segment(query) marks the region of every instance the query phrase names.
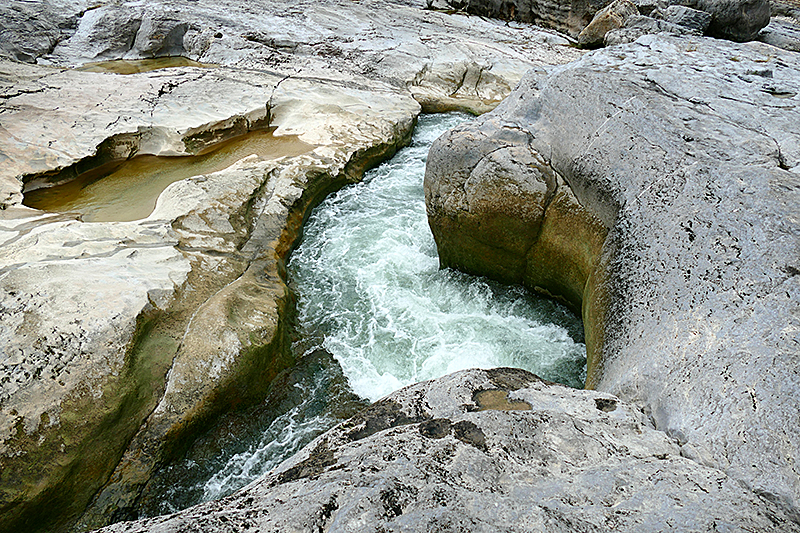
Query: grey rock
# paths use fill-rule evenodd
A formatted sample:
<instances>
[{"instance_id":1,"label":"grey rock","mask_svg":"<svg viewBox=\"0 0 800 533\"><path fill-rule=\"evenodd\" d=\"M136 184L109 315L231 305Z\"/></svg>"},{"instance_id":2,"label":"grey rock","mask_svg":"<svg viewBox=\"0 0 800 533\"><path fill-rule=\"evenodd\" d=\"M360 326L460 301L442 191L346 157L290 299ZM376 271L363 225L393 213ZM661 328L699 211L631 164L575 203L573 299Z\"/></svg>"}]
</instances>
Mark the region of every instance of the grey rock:
<instances>
[{"instance_id":1,"label":"grey rock","mask_svg":"<svg viewBox=\"0 0 800 533\"><path fill-rule=\"evenodd\" d=\"M662 432L654 430L636 407L608 394L567 388L543 382L525 371L502 369L464 371L403 389L376 403L322 436L259 481L223 500L210 502L171 516L114 525L101 530L108 533L171 532L198 529L208 532L250 530L265 531L405 531L511 532L532 531L559 533L615 531L628 532L687 531L800 531L799 527L775 503L747 490L726 474L681 456L678 444Z\"/></svg>"},{"instance_id":2,"label":"grey rock","mask_svg":"<svg viewBox=\"0 0 800 533\"><path fill-rule=\"evenodd\" d=\"M59 43L60 53L78 58L95 61L122 58L132 49L139 29L142 24L142 17L138 11L118 5L111 4L88 11L78 18L74 34L63 42Z\"/></svg>"},{"instance_id":3,"label":"grey rock","mask_svg":"<svg viewBox=\"0 0 800 533\"><path fill-rule=\"evenodd\" d=\"M609 4L613 0L463 0L446 0L455 9L482 16L532 23L565 32L574 37L590 22L597 12Z\"/></svg>"},{"instance_id":4,"label":"grey rock","mask_svg":"<svg viewBox=\"0 0 800 533\"><path fill-rule=\"evenodd\" d=\"M771 13L773 17L781 17L793 19L795 22L800 23L800 4L794 0L771 0Z\"/></svg>"},{"instance_id":5,"label":"grey rock","mask_svg":"<svg viewBox=\"0 0 800 533\"><path fill-rule=\"evenodd\" d=\"M454 8L479 15L526 22L531 22L566 32L576 37L591 21L596 14L612 2L605 0L544 1L538 0L447 0ZM673 3L709 13L713 16L707 31L712 36L741 42L755 39L759 31L769 23L770 15L770 0L677 0ZM652 0L641 0L632 3L642 7L640 13L651 16L656 8L662 12L673 2Z\"/></svg>"},{"instance_id":6,"label":"grey rock","mask_svg":"<svg viewBox=\"0 0 800 533\"><path fill-rule=\"evenodd\" d=\"M679 4L712 14L712 19L706 33L714 37L740 42L744 42L756 39L760 30L770 22L770 0L680 0Z\"/></svg>"},{"instance_id":7,"label":"grey rock","mask_svg":"<svg viewBox=\"0 0 800 533\"><path fill-rule=\"evenodd\" d=\"M426 9L439 10L443 10L443 11L452 9L452 6L445 0L427 0L426 5Z\"/></svg>"},{"instance_id":8,"label":"grey rock","mask_svg":"<svg viewBox=\"0 0 800 533\"><path fill-rule=\"evenodd\" d=\"M301 1L289 8L281 1L202 0L195 2L130 0L87 6L57 2L23 2L27 14L3 27L9 43L26 43L37 20L70 20L67 30L48 29L48 44L19 57L28 62L0 61L0 377L0 531L62 531L78 521L85 530L130 516L153 469L224 410L263 399L272 376L291 362L285 346L287 287L281 273L305 215L324 193L359 178L364 170L406 143L420 109L456 109L483 112L495 106L531 67L566 62L582 52L553 43L553 33L474 17L453 16L421 9L422 2ZM189 156L215 143L268 125L276 138L297 140L303 150L242 159L225 168L180 180L161 191L149 217L125 222L84 222L74 213L46 213L23 205L23 192L70 179L84 169L136 155ZM124 75L114 72L119 64L85 65L99 60L138 59L181 53L200 63Z\"/></svg>"},{"instance_id":9,"label":"grey rock","mask_svg":"<svg viewBox=\"0 0 800 533\"><path fill-rule=\"evenodd\" d=\"M604 44L607 46L630 43L635 41L640 37L644 35L660 33L669 33L677 35L683 35L696 34L697 32L685 26L676 24L663 20L639 15L630 17L626 22L625 27L610 31L604 36Z\"/></svg>"},{"instance_id":10,"label":"grey rock","mask_svg":"<svg viewBox=\"0 0 800 533\"><path fill-rule=\"evenodd\" d=\"M493 112L444 136L432 147L426 174L426 199L435 236L439 221L461 216L445 200L458 195L466 180L480 186L479 163L493 150L503 146L540 155L570 188L580 205L609 229L599 252L593 250L588 275L573 277L572 294L581 294L589 364L587 385L641 405L657 427L677 439L684 455L720 471L781 506L796 520L800 519L800 474L794 458L800 453L800 353L798 345L800 286L800 221L797 217L800 195L800 57L757 42L744 45L705 38L650 35L628 45L598 50L546 77L530 76ZM462 242L454 236L445 242L436 237L443 265L458 266ZM472 263L473 271L504 278L508 261L493 265ZM505 246L493 256L514 258L530 272L530 259ZM568 221L557 233L563 241L583 242ZM585 263L585 250L576 244L562 264ZM498 192L496 209L516 199ZM556 287L564 278L541 279ZM472 242L483 238L473 231Z\"/></svg>"},{"instance_id":11,"label":"grey rock","mask_svg":"<svg viewBox=\"0 0 800 533\"><path fill-rule=\"evenodd\" d=\"M800 23L793 19L773 17L768 25L759 32L758 40L776 47L795 52L800 52Z\"/></svg>"},{"instance_id":12,"label":"grey rock","mask_svg":"<svg viewBox=\"0 0 800 533\"><path fill-rule=\"evenodd\" d=\"M578 34L578 44L587 47L602 45L604 36L610 31L615 30L625 26L629 18L640 14L635 4L628 0L616 0L595 14L591 22Z\"/></svg>"},{"instance_id":13,"label":"grey rock","mask_svg":"<svg viewBox=\"0 0 800 533\"><path fill-rule=\"evenodd\" d=\"M711 21L712 17L710 13L686 7L687 6L672 5L665 9L663 18L667 22L686 27L700 34L704 34Z\"/></svg>"},{"instance_id":14,"label":"grey rock","mask_svg":"<svg viewBox=\"0 0 800 533\"><path fill-rule=\"evenodd\" d=\"M655 11L663 11L669 6L669 2L666 0L633 0L633 2L637 7L641 15L648 16L655 16L651 14Z\"/></svg>"},{"instance_id":15,"label":"grey rock","mask_svg":"<svg viewBox=\"0 0 800 533\"><path fill-rule=\"evenodd\" d=\"M0 57L19 61L32 62L37 58L49 52L65 37L73 31L80 12L88 7L88 2L79 0L57 0L45 3L16 0L9 0L0 5L0 18L3 22L0 31Z\"/></svg>"}]
</instances>

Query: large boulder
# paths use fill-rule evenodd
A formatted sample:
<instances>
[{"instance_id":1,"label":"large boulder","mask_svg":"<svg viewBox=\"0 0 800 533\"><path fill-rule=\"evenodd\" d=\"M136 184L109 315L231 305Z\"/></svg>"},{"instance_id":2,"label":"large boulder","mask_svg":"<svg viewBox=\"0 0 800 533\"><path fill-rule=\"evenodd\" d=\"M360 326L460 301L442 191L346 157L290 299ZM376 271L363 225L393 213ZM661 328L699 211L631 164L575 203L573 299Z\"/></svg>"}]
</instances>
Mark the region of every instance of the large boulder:
<instances>
[{"instance_id":1,"label":"large boulder","mask_svg":"<svg viewBox=\"0 0 800 533\"><path fill-rule=\"evenodd\" d=\"M720 470L753 491L778 503L798 521L800 517L800 471L795 460L800 452L800 352L798 345L800 286L800 219L800 57L759 43L744 45L698 37L645 36L632 44L594 52L546 77L532 72L497 110L445 135L432 147L426 174L426 202L443 265L530 284L540 237L533 225L524 236L519 223L497 227L504 214L520 202L512 187L497 188L491 200L476 205L459 199L500 179L517 183L558 182L575 198L572 217L589 222L556 224L550 242L560 239L564 271L554 269L537 285L549 291L571 278L567 299L581 294L589 363L587 385L636 403L652 417L656 428L676 438L683 456ZM544 193L522 216L549 219L551 206ZM492 166L498 151L527 154L517 165ZM565 276L584 264L583 276ZM471 221L459 231L459 220Z\"/></svg>"},{"instance_id":2,"label":"large boulder","mask_svg":"<svg viewBox=\"0 0 800 533\"><path fill-rule=\"evenodd\" d=\"M504 368L464 371L403 389L374 404L324 435L254 484L223 500L210 502L171 516L115 525L101 531L108 533L159 533L199 530L209 533L246 530L296 532L314 531L493 532L535 531L548 533L698 531L800 531L800 527L773 502L745 488L724 473L681 456L678 443L653 427L637 408L606 393L571 389L542 381L526 371Z\"/></svg>"},{"instance_id":3,"label":"large boulder","mask_svg":"<svg viewBox=\"0 0 800 533\"><path fill-rule=\"evenodd\" d=\"M578 34L578 44L582 46L594 46L601 45L606 34L610 31L619 29L626 25L628 19L639 14L638 7L628 0L616 0L595 14L591 22Z\"/></svg>"}]
</instances>

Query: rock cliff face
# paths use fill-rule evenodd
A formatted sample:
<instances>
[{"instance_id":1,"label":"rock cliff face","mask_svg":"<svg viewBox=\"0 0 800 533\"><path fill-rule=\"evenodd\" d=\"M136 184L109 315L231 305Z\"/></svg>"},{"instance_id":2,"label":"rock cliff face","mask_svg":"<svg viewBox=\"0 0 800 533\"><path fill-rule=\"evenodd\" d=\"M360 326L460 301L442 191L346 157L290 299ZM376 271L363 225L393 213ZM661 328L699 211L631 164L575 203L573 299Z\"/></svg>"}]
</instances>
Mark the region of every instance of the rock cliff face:
<instances>
[{"instance_id":1,"label":"rock cliff face","mask_svg":"<svg viewBox=\"0 0 800 533\"><path fill-rule=\"evenodd\" d=\"M372 405L360 414L317 439L297 455L260 480L228 498L196 506L176 515L114 525L101 531L109 533L160 533L201 530L207 533L244 530L300 532L315 531L379 532L384 531L510 532L529 531L552 533L576 532L745 531L800 531L778 504L753 493L722 472L681 456L678 443L653 428L637 407L608 394L545 383L529 373L514 368L465 371L403 389Z\"/></svg>"},{"instance_id":2,"label":"rock cliff face","mask_svg":"<svg viewBox=\"0 0 800 533\"><path fill-rule=\"evenodd\" d=\"M657 427L675 439L683 456L726 473L750 490L777 503L796 520L800 519L800 471L796 463L800 438L800 321L797 302L800 295L800 222L796 216L800 201L800 62L795 54L761 44L741 45L701 38L645 36L633 44L592 53L544 78L530 74L497 110L444 136L433 146L425 181L430 220L444 264L547 289L563 283L562 271L535 282L528 277L553 204L547 202L551 189L574 195L573 215L593 223L554 222L565 245L565 269L588 263L588 275L574 277L566 299L581 295L590 361L587 385L640 405ZM521 216L544 221L540 227L494 226L520 199L512 186L493 187L477 205L468 195L498 182L529 188L535 197ZM498 154L522 154L497 167ZM583 239L589 226L589 251L571 238ZM460 220L468 220L463 235L454 234ZM479 263L463 260L480 253ZM510 277L508 266L519 265Z\"/></svg>"},{"instance_id":3,"label":"rock cliff face","mask_svg":"<svg viewBox=\"0 0 800 533\"><path fill-rule=\"evenodd\" d=\"M261 399L272 376L291 361L285 349L285 319L292 300L280 274L309 209L329 191L358 178L364 170L406 142L420 109L462 109L480 112L494 107L531 67L565 62L579 55L555 35L483 20L423 11L418 5L393 2L308 1L286 6L285 2L173 1L97 3L57 0L33 3L19 1L3 2L0 72L0 430L0 531L64 531L77 521L83 529L130 516L154 466L176 454L219 412ZM160 194L154 211L144 219L128 222L82 222L78 214L41 212L23 205L23 192L69 180L80 173L138 155L189 156L247 131L272 127L275 138L294 139L305 153L255 155L225 168L173 183ZM207 65L161 69L129 75L74 69L88 62L149 58L179 54Z\"/></svg>"},{"instance_id":4,"label":"rock cliff face","mask_svg":"<svg viewBox=\"0 0 800 533\"><path fill-rule=\"evenodd\" d=\"M701 12L709 19L698 32L714 37L742 42L757 39L760 30L770 23L770 0L639 0L622 2L609 0L442 0L447 6L478 15L533 23L557 29L576 37L582 46L597 46L601 44L603 35L606 31L619 28L630 17L627 12L638 9L639 14L647 16L648 24L635 23L631 25L642 32L633 39L643 34L664 32L680 33L687 23L691 26L697 26L683 17L677 19L667 11L679 7L690 8ZM591 40L579 34L590 25L596 25L591 31ZM616 4L611 15L605 10L612 4ZM594 21L595 15L603 15L600 21ZM598 37L598 31L601 27L603 32ZM437 4L430 0L431 5Z\"/></svg>"}]
</instances>

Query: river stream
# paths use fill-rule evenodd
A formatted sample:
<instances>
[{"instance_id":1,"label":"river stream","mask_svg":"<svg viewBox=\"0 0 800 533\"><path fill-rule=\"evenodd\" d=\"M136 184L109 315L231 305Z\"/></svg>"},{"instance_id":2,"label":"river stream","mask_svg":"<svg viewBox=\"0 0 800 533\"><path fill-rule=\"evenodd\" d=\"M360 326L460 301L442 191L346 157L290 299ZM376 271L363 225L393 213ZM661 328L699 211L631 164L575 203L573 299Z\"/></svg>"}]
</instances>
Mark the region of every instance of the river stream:
<instances>
[{"instance_id":1,"label":"river stream","mask_svg":"<svg viewBox=\"0 0 800 533\"><path fill-rule=\"evenodd\" d=\"M297 297L297 367L280 376L265 404L223 424L194 447L186 461L161 474L162 493L144 513L152 515L172 511L201 501L222 497L260 477L319 434L366 404L406 385L466 368L506 366L522 367L547 379L582 388L586 372L581 321L560 304L540 298L519 287L509 287L447 269L440 270L435 245L427 223L422 185L426 156L432 140L467 118L464 114L422 115L411 145L368 173L363 181L331 195L314 212L305 226L303 241L293 254L288 268L290 284Z\"/></svg>"}]
</instances>

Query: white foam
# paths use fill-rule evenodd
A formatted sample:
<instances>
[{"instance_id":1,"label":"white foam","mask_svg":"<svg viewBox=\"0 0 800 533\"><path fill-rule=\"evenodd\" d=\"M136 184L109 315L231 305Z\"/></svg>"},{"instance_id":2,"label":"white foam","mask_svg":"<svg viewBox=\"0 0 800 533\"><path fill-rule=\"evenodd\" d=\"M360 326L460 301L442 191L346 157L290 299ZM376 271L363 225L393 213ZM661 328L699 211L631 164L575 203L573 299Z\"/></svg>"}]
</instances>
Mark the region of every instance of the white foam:
<instances>
[{"instance_id":1,"label":"white foam","mask_svg":"<svg viewBox=\"0 0 800 533\"><path fill-rule=\"evenodd\" d=\"M451 115L423 116L415 134L415 144L368 174L364 182L344 189L321 204L304 229L304 241L290 259L290 280L298 295L298 319L307 337L320 339L319 344L335 356L355 393L373 401L406 385L467 368L505 366L523 367L551 380L581 386L586 347L570 338L564 324L579 331L579 321L559 306L533 297L519 287L508 288L450 270L439 270L435 244L427 225L422 187L425 159L430 143L445 130L465 118ZM259 440L228 459L209 480L194 482L193 488L202 488L203 500L221 497L252 482L298 450L306 442L335 423L337 418L326 409L325 370L296 385L303 390L303 401L272 421ZM168 500L163 511L177 510Z\"/></svg>"},{"instance_id":2,"label":"white foam","mask_svg":"<svg viewBox=\"0 0 800 533\"><path fill-rule=\"evenodd\" d=\"M464 118L450 115L421 118L413 146L398 153L392 161L370 172L363 182L333 195L316 210L306 226L304 241L291 258L290 271L297 284L299 321L309 331L324 332L323 346L336 357L355 392L373 401L407 384L470 367L517 366L572 385L580 384L580 374L586 348L570 338L564 326L552 324L553 320L574 320L551 304L544 305L521 290L506 288L450 271L439 271L435 245L427 224L422 187L425 160L430 141Z\"/></svg>"}]
</instances>

